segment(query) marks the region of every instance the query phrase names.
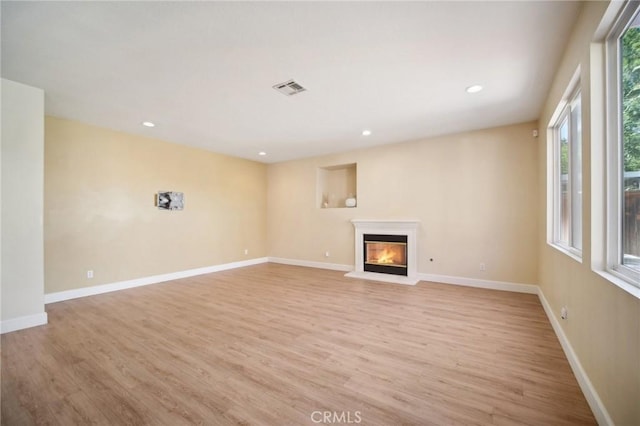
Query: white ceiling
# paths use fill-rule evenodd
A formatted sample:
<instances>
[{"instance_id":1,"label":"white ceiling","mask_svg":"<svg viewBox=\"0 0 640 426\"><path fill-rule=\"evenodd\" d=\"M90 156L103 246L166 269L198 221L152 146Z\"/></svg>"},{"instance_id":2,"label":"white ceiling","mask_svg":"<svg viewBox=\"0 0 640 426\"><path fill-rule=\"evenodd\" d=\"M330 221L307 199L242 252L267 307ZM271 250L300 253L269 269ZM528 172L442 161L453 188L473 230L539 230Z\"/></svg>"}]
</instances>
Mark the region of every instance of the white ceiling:
<instances>
[{"instance_id":1,"label":"white ceiling","mask_svg":"<svg viewBox=\"0 0 640 426\"><path fill-rule=\"evenodd\" d=\"M446 2L2 2L2 77L45 89L47 114L260 161L274 162L537 119L580 5L573 1ZM275 91L271 86L292 78L308 89L289 98ZM485 89L476 95L466 94L465 87L480 83ZM156 128L141 127L143 120L156 122ZM372 130L372 136L361 136L364 128ZM258 151L266 151L269 155L259 158Z\"/></svg>"}]
</instances>

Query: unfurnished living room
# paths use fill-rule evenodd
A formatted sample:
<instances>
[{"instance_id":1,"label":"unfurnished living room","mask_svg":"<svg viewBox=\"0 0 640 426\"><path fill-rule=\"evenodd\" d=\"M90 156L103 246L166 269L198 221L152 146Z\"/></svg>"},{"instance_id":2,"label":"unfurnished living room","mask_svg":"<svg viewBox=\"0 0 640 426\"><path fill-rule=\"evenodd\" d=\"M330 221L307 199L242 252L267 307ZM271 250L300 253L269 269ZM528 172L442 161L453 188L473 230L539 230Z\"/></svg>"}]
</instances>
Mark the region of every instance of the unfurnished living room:
<instances>
[{"instance_id":1,"label":"unfurnished living room","mask_svg":"<svg viewBox=\"0 0 640 426\"><path fill-rule=\"evenodd\" d=\"M503 425L640 425L640 6L635 2L583 1L310 1L30 2L0 2L1 35L1 425L9 425Z\"/></svg>"}]
</instances>

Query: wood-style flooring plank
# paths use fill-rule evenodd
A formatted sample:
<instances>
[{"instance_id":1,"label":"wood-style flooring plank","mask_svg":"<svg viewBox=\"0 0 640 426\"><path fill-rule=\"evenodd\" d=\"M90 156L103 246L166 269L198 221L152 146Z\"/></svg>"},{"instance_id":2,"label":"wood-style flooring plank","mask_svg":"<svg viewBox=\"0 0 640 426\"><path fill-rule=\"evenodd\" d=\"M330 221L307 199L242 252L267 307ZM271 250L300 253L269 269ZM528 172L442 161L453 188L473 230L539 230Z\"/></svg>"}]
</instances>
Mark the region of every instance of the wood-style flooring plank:
<instances>
[{"instance_id":1,"label":"wood-style flooring plank","mask_svg":"<svg viewBox=\"0 0 640 426\"><path fill-rule=\"evenodd\" d=\"M49 325L2 335L2 425L220 425L243 424L278 425L313 425L328 412L336 413L332 419L371 425L588 425L596 423L536 295L530 295L421 282L413 287L344 278L341 272L272 264L260 265L47 305Z\"/></svg>"}]
</instances>

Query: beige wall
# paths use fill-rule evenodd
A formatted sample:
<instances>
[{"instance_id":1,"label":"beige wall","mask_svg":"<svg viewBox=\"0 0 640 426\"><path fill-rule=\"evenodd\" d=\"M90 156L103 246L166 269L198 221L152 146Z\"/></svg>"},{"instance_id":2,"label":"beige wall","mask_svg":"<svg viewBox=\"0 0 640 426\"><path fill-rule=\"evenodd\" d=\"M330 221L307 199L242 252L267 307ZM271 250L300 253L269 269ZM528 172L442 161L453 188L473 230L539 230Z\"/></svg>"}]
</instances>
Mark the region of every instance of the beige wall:
<instances>
[{"instance_id":1,"label":"beige wall","mask_svg":"<svg viewBox=\"0 0 640 426\"><path fill-rule=\"evenodd\" d=\"M597 52L599 48L590 44L608 5L607 2L587 2L577 24L541 116L541 138L539 146L540 206L539 215L541 222L539 237L540 257L540 286L550 304L579 360L612 419L618 425L640 425L640 300L622 290L591 271L592 236L591 229L599 229L598 223L592 223L602 206L592 204L591 169L603 158L591 158L592 144L603 144L602 135L592 130L599 120L595 114L602 114L602 106L591 102L602 103L596 96L592 97L592 86L601 88L601 75L591 74L592 66L598 68L598 57L591 57L591 51ZM583 262L579 263L546 244L546 135L544 130L578 66L581 68L581 85L583 105L583 236ZM569 320L560 320L559 311L563 305L569 308Z\"/></svg>"},{"instance_id":2,"label":"beige wall","mask_svg":"<svg viewBox=\"0 0 640 426\"><path fill-rule=\"evenodd\" d=\"M45 132L45 289L48 293L239 261L266 256L266 165L152 139L118 132L47 116ZM154 196L158 190L181 191L185 196L185 209L181 211L160 211L154 205ZM87 279L87 270L94 270L94 279Z\"/></svg>"},{"instance_id":3,"label":"beige wall","mask_svg":"<svg viewBox=\"0 0 640 426\"><path fill-rule=\"evenodd\" d=\"M10 331L47 322L44 307L43 227L42 222L43 201L44 115L44 94L42 90L7 80L2 79L2 133L2 174L2 236L1 241L2 319L2 331Z\"/></svg>"},{"instance_id":4,"label":"beige wall","mask_svg":"<svg viewBox=\"0 0 640 426\"><path fill-rule=\"evenodd\" d=\"M349 219L416 219L420 221L418 240L419 259L418 272L434 274L521 283L537 283L537 256L536 241L538 230L537 170L538 140L532 137L536 122L472 132L333 155L270 165L268 169L268 236L270 256L291 259L349 265L354 265L354 231ZM357 163L357 208L319 209L316 184L318 167ZM480 262L486 263L486 271L479 271ZM331 253L328 259L324 255L327 250Z\"/></svg>"}]
</instances>

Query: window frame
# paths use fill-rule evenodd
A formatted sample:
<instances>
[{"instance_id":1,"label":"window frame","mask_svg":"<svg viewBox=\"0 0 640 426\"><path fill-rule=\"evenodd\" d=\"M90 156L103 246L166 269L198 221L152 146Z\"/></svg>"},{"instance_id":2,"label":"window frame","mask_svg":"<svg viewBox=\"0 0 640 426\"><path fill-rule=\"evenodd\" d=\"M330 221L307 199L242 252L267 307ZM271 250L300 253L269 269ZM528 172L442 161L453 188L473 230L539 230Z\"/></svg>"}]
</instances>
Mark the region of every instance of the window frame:
<instances>
[{"instance_id":1,"label":"window frame","mask_svg":"<svg viewBox=\"0 0 640 426\"><path fill-rule=\"evenodd\" d=\"M640 4L636 2L629 2L624 6L606 37L604 58L605 62L606 96L607 101L606 108L605 173L605 200L606 204L604 269L606 273L611 274L615 279L610 281L640 298L640 272L625 265L622 260L624 255L623 242L623 222L622 218L623 208L623 163L622 107L621 80L620 71L621 63L620 40L640 11Z\"/></svg>"},{"instance_id":2,"label":"window frame","mask_svg":"<svg viewBox=\"0 0 640 426\"><path fill-rule=\"evenodd\" d=\"M575 213L573 199L574 173L576 165L574 161L576 146L579 152L578 173L582 176L582 131L575 132L574 119L572 113L576 107L580 107L580 127L582 123L582 97L580 83L580 67L574 74L566 92L551 118L548 127L547 138L548 144L547 148L548 156L547 167L548 173L547 202L547 243L562 252L581 263L582 259L583 215L583 204L581 199L579 212L579 240L575 234ZM564 241L561 236L562 232L562 198L561 147L560 130L566 120L568 130L568 146L567 159L568 163L567 178L567 199L566 204L568 211L568 240ZM575 246L578 239L581 246ZM577 144L575 137L579 137Z\"/></svg>"}]
</instances>

